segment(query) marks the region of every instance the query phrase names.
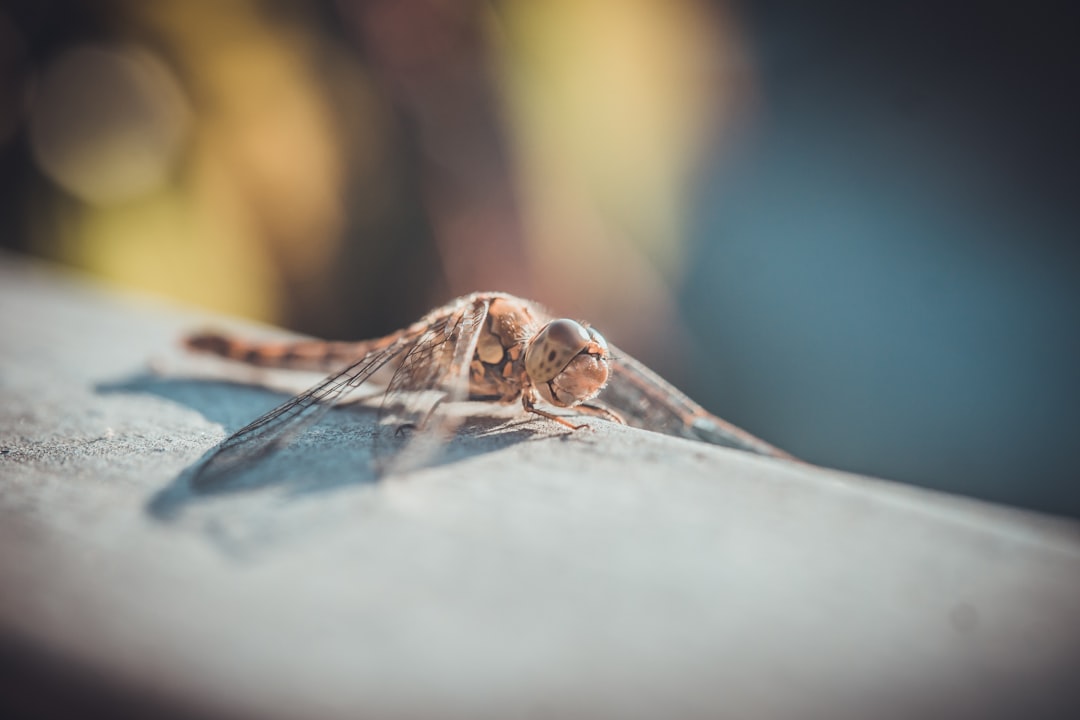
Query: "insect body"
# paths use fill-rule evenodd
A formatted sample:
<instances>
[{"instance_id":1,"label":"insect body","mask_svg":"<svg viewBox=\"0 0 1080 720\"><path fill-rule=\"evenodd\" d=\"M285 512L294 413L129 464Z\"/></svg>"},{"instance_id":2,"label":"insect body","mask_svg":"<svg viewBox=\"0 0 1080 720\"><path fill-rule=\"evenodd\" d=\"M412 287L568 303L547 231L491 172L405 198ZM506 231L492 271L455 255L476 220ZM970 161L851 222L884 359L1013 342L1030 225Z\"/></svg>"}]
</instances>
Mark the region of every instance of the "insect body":
<instances>
[{"instance_id":1,"label":"insect body","mask_svg":"<svg viewBox=\"0 0 1080 720\"><path fill-rule=\"evenodd\" d=\"M524 410L579 430L581 426L538 406L565 408L646 429L789 460L792 456L712 415L635 359L613 349L595 329L570 319L554 319L536 303L506 294L490 292L464 296L430 312L415 324L382 338L351 343L308 340L282 343L253 343L214 334L193 335L185 341L189 348L260 366L335 371L328 378L232 435L208 459L207 466L221 466L254 459L282 446L320 418L328 409L386 365L395 364L380 410L380 424L392 422L440 436L451 430L449 419L438 419L438 404L468 399L502 403L521 402Z\"/></svg>"}]
</instances>

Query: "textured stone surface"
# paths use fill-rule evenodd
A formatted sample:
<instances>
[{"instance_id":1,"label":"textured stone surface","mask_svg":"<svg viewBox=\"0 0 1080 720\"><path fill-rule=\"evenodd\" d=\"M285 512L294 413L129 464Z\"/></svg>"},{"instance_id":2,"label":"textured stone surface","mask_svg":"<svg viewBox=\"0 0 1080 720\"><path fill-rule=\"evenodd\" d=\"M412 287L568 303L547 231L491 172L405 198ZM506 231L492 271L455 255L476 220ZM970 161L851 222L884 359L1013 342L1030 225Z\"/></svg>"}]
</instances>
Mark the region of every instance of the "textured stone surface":
<instances>
[{"instance_id":1,"label":"textured stone surface","mask_svg":"<svg viewBox=\"0 0 1080 720\"><path fill-rule=\"evenodd\" d=\"M215 362L185 356L175 344L182 332L207 325L271 332L115 292L9 257L0 257L0 669L7 663L3 702L18 708L180 709L214 716L307 717L755 717L1080 716L1080 528L1076 523L811 467L798 466L598 422L577 434L511 415L475 418L435 466L377 483L370 469L371 414L358 408L338 410L281 456L245 475L227 492L199 496L186 485L191 467L216 442L311 380L263 372L252 385Z\"/></svg>"}]
</instances>

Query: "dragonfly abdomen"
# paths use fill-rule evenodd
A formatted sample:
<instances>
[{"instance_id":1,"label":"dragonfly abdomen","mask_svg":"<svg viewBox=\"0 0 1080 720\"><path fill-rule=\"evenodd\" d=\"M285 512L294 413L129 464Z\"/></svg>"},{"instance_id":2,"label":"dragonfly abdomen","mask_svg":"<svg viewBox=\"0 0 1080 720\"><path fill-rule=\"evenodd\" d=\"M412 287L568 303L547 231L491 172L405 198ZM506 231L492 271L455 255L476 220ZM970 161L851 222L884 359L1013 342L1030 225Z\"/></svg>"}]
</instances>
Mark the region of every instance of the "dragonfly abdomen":
<instances>
[{"instance_id":1,"label":"dragonfly abdomen","mask_svg":"<svg viewBox=\"0 0 1080 720\"><path fill-rule=\"evenodd\" d=\"M281 342L250 341L212 333L189 335L185 340L185 346L191 350L215 355L231 360L260 367L329 372L351 364L374 350L378 350L392 342L392 337L369 341L351 342L334 342L318 340L308 340Z\"/></svg>"}]
</instances>

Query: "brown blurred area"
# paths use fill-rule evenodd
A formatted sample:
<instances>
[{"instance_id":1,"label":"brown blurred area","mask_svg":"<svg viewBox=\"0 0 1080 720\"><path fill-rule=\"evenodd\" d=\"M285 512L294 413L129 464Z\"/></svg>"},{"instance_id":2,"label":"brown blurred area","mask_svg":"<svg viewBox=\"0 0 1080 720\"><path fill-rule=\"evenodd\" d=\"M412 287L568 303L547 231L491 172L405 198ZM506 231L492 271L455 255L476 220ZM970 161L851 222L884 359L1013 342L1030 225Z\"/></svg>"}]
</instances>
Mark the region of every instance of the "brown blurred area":
<instances>
[{"instance_id":1,"label":"brown blurred area","mask_svg":"<svg viewBox=\"0 0 1080 720\"><path fill-rule=\"evenodd\" d=\"M109 2L15 2L0 10L0 171L3 245L81 268L121 285L327 337L356 338L391 331L453 296L492 288L531 297L564 314L586 318L631 350L685 340L670 299L683 274L687 191L702 156L712 153L748 104L751 84L733 15L723 4L693 0L570 0L486 2L471 0L376 0L306 3L264 1L116 0Z\"/></svg>"}]
</instances>

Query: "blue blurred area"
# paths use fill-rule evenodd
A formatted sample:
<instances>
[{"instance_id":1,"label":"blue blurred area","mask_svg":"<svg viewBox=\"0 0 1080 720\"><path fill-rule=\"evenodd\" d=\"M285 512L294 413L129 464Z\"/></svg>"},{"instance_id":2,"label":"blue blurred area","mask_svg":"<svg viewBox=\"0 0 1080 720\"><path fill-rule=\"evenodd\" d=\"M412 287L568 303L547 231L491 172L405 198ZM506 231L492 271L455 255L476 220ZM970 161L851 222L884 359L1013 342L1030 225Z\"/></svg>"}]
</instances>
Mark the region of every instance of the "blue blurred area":
<instances>
[{"instance_id":1,"label":"blue blurred area","mask_svg":"<svg viewBox=\"0 0 1080 720\"><path fill-rule=\"evenodd\" d=\"M692 272L680 298L703 355L687 387L708 407L810 461L1057 513L1080 515L1077 460L1080 432L1080 204L1077 191L1080 65L1069 7L1045 4L1034 10L989 2L974 10L869 4L852 13L838 5L747 4L745 17L759 73L761 107L749 133L708 173L696 205Z\"/></svg>"}]
</instances>

